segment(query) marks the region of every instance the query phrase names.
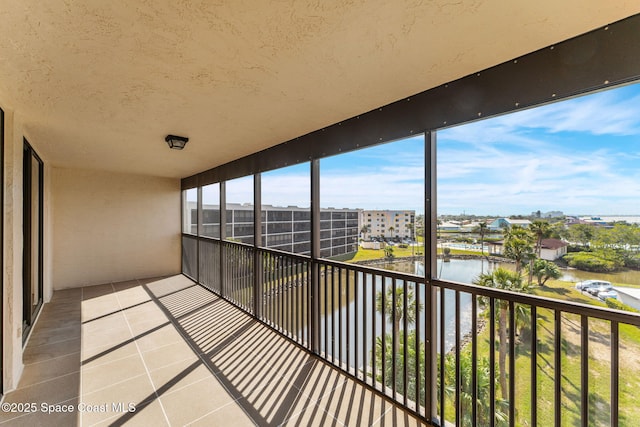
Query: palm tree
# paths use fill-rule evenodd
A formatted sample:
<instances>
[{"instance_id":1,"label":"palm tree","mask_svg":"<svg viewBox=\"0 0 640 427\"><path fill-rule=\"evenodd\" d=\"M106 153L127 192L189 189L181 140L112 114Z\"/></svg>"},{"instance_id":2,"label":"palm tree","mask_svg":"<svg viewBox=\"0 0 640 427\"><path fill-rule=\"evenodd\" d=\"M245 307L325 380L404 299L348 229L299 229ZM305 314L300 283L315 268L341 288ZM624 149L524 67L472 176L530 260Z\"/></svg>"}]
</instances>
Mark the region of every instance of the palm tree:
<instances>
[{"instance_id":1,"label":"palm tree","mask_svg":"<svg viewBox=\"0 0 640 427\"><path fill-rule=\"evenodd\" d=\"M477 425L484 426L489 425L493 416L490 412L490 392L491 388L490 373L490 360L486 357L481 357L477 359L477 364L475 373L477 386L476 392ZM460 425L465 427L474 425L472 417L472 408L474 404L472 397L473 376L471 351L461 351L460 356L459 372L460 378L460 394L461 416ZM496 399L495 416L496 426L502 426L507 424L508 415L505 412L505 401ZM449 378L455 378L456 370L455 357L455 353L450 353L445 356L445 375ZM449 399L453 400L455 397L456 389L455 384L449 383L445 388L445 393Z\"/></svg>"},{"instance_id":2,"label":"palm tree","mask_svg":"<svg viewBox=\"0 0 640 427\"><path fill-rule=\"evenodd\" d=\"M394 253L393 252L393 247L391 246L386 245L383 250L384 252L384 257L388 259L391 259L395 257Z\"/></svg>"},{"instance_id":3,"label":"palm tree","mask_svg":"<svg viewBox=\"0 0 640 427\"><path fill-rule=\"evenodd\" d=\"M540 258L542 241L544 238L548 237L551 231L551 227L549 222L541 220L534 220L529 226L529 230L533 233L536 238L536 243L535 247L536 253L538 258Z\"/></svg>"},{"instance_id":4,"label":"palm tree","mask_svg":"<svg viewBox=\"0 0 640 427\"><path fill-rule=\"evenodd\" d=\"M483 273L483 260L485 256L484 253L484 238L488 230L488 226L487 226L486 222L481 222L471 231L480 235L481 251L481 256L482 254L481 263L481 273Z\"/></svg>"},{"instance_id":5,"label":"palm tree","mask_svg":"<svg viewBox=\"0 0 640 427\"><path fill-rule=\"evenodd\" d=\"M393 237L393 233L395 230L396 229L392 226L391 225L388 229L391 238Z\"/></svg>"},{"instance_id":6,"label":"palm tree","mask_svg":"<svg viewBox=\"0 0 640 427\"><path fill-rule=\"evenodd\" d=\"M409 288L407 294L407 307L404 307L404 291L403 287L394 287L387 288L385 296L382 292L376 292L376 310L381 313L383 312L383 306L387 318L387 322L393 324L393 334L397 337L396 342L396 347L393 349L396 355L398 351L400 332L400 327L406 315L407 326L413 325L416 320L417 313L422 311L423 307L421 302L417 308L416 306L414 293L412 288ZM395 289L395 310L393 303L393 295Z\"/></svg>"},{"instance_id":7,"label":"palm tree","mask_svg":"<svg viewBox=\"0 0 640 427\"><path fill-rule=\"evenodd\" d=\"M409 233L409 237L412 242L414 239L413 235L414 225L413 223L407 223L406 222L405 227Z\"/></svg>"},{"instance_id":8,"label":"palm tree","mask_svg":"<svg viewBox=\"0 0 640 427\"><path fill-rule=\"evenodd\" d=\"M522 269L523 263L528 261L535 256L531 233L527 230L519 226L515 225L504 230L504 254L506 257L514 260L516 264L516 272L520 273Z\"/></svg>"},{"instance_id":9,"label":"palm tree","mask_svg":"<svg viewBox=\"0 0 640 427\"><path fill-rule=\"evenodd\" d=\"M530 271L530 275L531 275L537 278L538 286L544 286L548 279L558 279L563 276L557 265L552 262L545 260L541 259L537 259L527 267Z\"/></svg>"},{"instance_id":10,"label":"palm tree","mask_svg":"<svg viewBox=\"0 0 640 427\"><path fill-rule=\"evenodd\" d=\"M522 278L519 272L514 272L505 268L499 267L490 273L482 274L473 282L474 284L499 289L513 291L523 291L527 289L522 282ZM506 370L507 342L507 314L509 307L509 302L505 300L498 300L498 306L499 310L498 317L499 341L499 381L503 400L508 400Z\"/></svg>"},{"instance_id":11,"label":"palm tree","mask_svg":"<svg viewBox=\"0 0 640 427\"><path fill-rule=\"evenodd\" d=\"M474 233L479 234L480 238L481 246L481 252L484 257L484 238L488 231L488 227L486 223L487 222L481 222L471 231Z\"/></svg>"}]
</instances>

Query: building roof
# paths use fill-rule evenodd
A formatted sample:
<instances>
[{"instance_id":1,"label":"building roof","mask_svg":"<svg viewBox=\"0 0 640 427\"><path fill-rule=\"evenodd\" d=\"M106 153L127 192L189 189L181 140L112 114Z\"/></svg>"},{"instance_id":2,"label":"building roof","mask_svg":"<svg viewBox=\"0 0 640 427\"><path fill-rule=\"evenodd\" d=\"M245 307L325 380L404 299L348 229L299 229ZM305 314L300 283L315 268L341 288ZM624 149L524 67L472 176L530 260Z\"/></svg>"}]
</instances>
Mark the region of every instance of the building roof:
<instances>
[{"instance_id":1,"label":"building roof","mask_svg":"<svg viewBox=\"0 0 640 427\"><path fill-rule=\"evenodd\" d=\"M568 246L568 243L558 239L549 238L547 239L542 239L541 243L541 247L544 249L550 249L555 250L563 247Z\"/></svg>"}]
</instances>

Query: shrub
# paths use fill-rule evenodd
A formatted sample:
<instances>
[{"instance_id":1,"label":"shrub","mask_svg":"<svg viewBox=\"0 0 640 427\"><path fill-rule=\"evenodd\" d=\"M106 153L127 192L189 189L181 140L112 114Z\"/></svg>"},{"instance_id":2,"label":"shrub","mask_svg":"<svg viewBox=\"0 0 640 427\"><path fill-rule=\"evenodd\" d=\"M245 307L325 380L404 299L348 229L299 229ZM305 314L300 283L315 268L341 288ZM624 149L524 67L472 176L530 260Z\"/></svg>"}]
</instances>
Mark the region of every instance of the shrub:
<instances>
[{"instance_id":1,"label":"shrub","mask_svg":"<svg viewBox=\"0 0 640 427\"><path fill-rule=\"evenodd\" d=\"M567 252L569 253L580 252L591 252L590 248L586 246L574 244L570 244L567 248Z\"/></svg>"},{"instance_id":2,"label":"shrub","mask_svg":"<svg viewBox=\"0 0 640 427\"><path fill-rule=\"evenodd\" d=\"M616 299L610 298L606 298L605 301L606 305L611 308L620 310L633 312L638 313L640 313L640 311L621 302Z\"/></svg>"},{"instance_id":3,"label":"shrub","mask_svg":"<svg viewBox=\"0 0 640 427\"><path fill-rule=\"evenodd\" d=\"M583 252L579 252L577 253L570 253L564 256L564 260L568 263L569 266L577 269L595 272L610 272L619 269L622 265L619 260L605 259L599 254Z\"/></svg>"},{"instance_id":4,"label":"shrub","mask_svg":"<svg viewBox=\"0 0 640 427\"><path fill-rule=\"evenodd\" d=\"M640 269L640 257L636 255L634 256L633 256L629 254L625 254L624 259L624 263L625 267L626 267L634 269Z\"/></svg>"}]
</instances>

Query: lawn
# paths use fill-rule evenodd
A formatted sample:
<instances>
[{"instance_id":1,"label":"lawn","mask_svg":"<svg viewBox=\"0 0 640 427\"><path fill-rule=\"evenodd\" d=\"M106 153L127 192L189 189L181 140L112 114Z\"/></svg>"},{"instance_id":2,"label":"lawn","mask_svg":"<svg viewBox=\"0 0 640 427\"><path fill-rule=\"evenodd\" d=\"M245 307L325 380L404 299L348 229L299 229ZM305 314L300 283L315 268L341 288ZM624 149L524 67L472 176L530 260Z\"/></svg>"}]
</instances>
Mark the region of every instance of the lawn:
<instances>
[{"instance_id":1,"label":"lawn","mask_svg":"<svg viewBox=\"0 0 640 427\"><path fill-rule=\"evenodd\" d=\"M589 319L589 426L609 425L611 391L610 374L611 359L610 344L610 322L597 319ZM581 323L579 315L563 314L561 322L561 382L562 426L580 425L581 411L580 389L581 385ZM554 351L555 326L554 311L540 308L537 315L537 408L538 426L554 425L555 356ZM640 411L635 394L640 388L640 346L640 328L628 325L620 325L619 366L619 402L620 426L633 426L640 417ZM516 411L515 426L531 426L531 355L530 330L531 318L516 339L516 377L515 381ZM545 287L533 287L532 294L566 301L606 307L605 303L576 290L572 282L550 280ZM384 250L361 249L346 261L352 262L384 258ZM489 327L478 334L478 357L489 357ZM445 413L448 421L454 421L455 414L452 399L447 397ZM394 255L398 258L412 256L411 248L394 247ZM475 252L454 249L451 254L479 254ZM497 384L496 397L502 395ZM448 378L447 387L455 387ZM463 352L471 351L468 346ZM498 358L496 346L496 364Z\"/></svg>"},{"instance_id":2,"label":"lawn","mask_svg":"<svg viewBox=\"0 0 640 427\"><path fill-rule=\"evenodd\" d=\"M358 252L338 257L336 257L336 260L347 262L356 262L369 260L382 259L384 258L384 249L366 249L359 247ZM402 248L397 246L393 246L393 253L395 258L411 257L411 256L424 254L424 248L420 247L413 247ZM480 253L476 251L457 249L451 249L451 255L480 255ZM438 248L437 253L442 255L442 249Z\"/></svg>"},{"instance_id":3,"label":"lawn","mask_svg":"<svg viewBox=\"0 0 640 427\"><path fill-rule=\"evenodd\" d=\"M589 426L609 425L611 389L610 376L610 322L597 319L589 319ZM563 313L561 327L562 341L561 348L562 426L580 425L581 411L580 389L581 385L581 331L580 316ZM539 426L554 425L554 397L555 378L554 353L555 323L553 311L539 308L537 318L537 379L537 414ZM620 325L619 382L619 400L620 426L633 426L640 418L640 411L635 394L640 388L640 367L637 362L640 351L640 329L634 326ZM516 378L515 382L516 410L515 426L531 426L531 356L530 329L525 327L516 339ZM557 298L567 301L585 303L600 306L606 305L576 290L571 282L551 281L547 286L533 290L535 295ZM478 357L489 357L489 328L485 328L478 336ZM449 399L446 410L447 418L453 420L453 403ZM496 396L502 395L497 385Z\"/></svg>"}]
</instances>

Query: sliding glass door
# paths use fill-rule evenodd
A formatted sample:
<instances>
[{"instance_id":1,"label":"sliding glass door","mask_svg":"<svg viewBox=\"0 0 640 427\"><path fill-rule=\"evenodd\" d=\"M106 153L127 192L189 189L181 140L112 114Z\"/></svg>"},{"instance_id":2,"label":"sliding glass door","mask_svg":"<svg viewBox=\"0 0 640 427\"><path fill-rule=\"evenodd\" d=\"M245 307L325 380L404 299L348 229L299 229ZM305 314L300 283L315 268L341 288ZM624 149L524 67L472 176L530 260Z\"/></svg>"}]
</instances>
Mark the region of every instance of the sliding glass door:
<instances>
[{"instance_id":1,"label":"sliding glass door","mask_svg":"<svg viewBox=\"0 0 640 427\"><path fill-rule=\"evenodd\" d=\"M29 333L43 302L43 209L43 163L25 138L24 143L23 174L23 230L24 234L23 259L23 340L25 340Z\"/></svg>"}]
</instances>

